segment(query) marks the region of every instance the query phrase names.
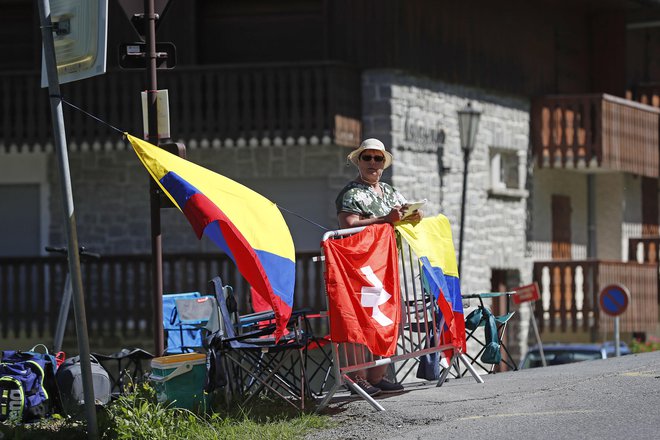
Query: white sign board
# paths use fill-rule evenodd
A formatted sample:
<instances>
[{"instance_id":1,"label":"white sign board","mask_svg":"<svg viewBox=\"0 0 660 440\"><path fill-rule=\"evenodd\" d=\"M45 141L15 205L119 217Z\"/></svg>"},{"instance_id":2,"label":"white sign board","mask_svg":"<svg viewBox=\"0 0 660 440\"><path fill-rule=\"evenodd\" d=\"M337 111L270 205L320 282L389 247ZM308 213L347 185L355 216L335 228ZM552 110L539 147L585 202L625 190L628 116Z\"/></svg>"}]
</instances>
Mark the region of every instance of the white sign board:
<instances>
[{"instance_id":1,"label":"white sign board","mask_svg":"<svg viewBox=\"0 0 660 440\"><path fill-rule=\"evenodd\" d=\"M169 107L168 90L158 90L156 97L157 115L158 139L168 139L171 137L170 128ZM148 110L147 92L142 90L141 95L143 122L144 139L149 139Z\"/></svg>"}]
</instances>

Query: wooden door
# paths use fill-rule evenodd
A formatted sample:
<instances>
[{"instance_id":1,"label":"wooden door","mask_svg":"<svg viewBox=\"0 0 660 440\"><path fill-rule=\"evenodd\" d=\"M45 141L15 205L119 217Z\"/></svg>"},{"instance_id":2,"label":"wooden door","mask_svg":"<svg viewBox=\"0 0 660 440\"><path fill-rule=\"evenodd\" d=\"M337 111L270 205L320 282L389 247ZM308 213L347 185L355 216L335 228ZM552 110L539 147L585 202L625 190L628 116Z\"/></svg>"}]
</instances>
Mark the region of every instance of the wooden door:
<instances>
[{"instance_id":1,"label":"wooden door","mask_svg":"<svg viewBox=\"0 0 660 440\"><path fill-rule=\"evenodd\" d=\"M571 259L571 211L570 197L563 195L552 195L552 259Z\"/></svg>"}]
</instances>

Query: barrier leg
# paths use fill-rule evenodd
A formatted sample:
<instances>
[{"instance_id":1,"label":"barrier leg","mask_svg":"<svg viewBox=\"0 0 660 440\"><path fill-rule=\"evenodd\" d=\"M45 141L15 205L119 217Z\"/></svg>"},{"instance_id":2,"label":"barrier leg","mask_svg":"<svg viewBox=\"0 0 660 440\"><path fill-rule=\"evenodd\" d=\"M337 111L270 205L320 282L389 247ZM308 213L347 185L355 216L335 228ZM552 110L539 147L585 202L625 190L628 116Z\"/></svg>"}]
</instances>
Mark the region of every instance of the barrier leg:
<instances>
[{"instance_id":1,"label":"barrier leg","mask_svg":"<svg viewBox=\"0 0 660 440\"><path fill-rule=\"evenodd\" d=\"M376 409L380 411L385 411L384 407L382 406L369 395L360 387L347 375L343 375L343 379L347 385L357 393L364 399L369 403Z\"/></svg>"},{"instance_id":2,"label":"barrier leg","mask_svg":"<svg viewBox=\"0 0 660 440\"><path fill-rule=\"evenodd\" d=\"M473 367L470 362L466 359L464 354L463 353L459 353L459 358L464 364L475 380L479 383L484 383L483 379L480 376Z\"/></svg>"},{"instance_id":3,"label":"barrier leg","mask_svg":"<svg viewBox=\"0 0 660 440\"><path fill-rule=\"evenodd\" d=\"M338 344L332 342L332 353L333 361L331 367L333 369L335 378L336 378L333 385L326 395L317 407L316 412L318 412L327 406L338 389L343 385L342 381L342 377L340 367L340 361Z\"/></svg>"}]
</instances>

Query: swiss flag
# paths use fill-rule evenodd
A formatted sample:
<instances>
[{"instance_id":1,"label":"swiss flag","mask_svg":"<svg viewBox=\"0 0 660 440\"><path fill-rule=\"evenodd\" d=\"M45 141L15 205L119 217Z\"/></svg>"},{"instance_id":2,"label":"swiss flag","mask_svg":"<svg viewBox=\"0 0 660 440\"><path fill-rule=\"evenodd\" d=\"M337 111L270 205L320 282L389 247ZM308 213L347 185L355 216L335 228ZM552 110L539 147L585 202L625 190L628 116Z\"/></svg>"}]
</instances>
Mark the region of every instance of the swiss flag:
<instances>
[{"instance_id":1,"label":"swiss flag","mask_svg":"<svg viewBox=\"0 0 660 440\"><path fill-rule=\"evenodd\" d=\"M396 244L393 226L386 224L369 226L357 234L341 239L323 241L326 269L325 278L329 304L330 335L333 342L351 342L366 345L374 355L389 356L395 354L401 313L399 277Z\"/></svg>"}]
</instances>

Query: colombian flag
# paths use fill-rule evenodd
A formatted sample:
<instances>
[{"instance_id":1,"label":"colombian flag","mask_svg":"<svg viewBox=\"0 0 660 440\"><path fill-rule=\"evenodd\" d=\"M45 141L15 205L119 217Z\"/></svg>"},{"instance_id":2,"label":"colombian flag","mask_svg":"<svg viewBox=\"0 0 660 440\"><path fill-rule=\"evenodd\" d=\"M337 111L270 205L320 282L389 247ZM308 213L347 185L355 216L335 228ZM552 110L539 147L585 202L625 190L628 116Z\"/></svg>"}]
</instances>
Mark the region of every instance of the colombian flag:
<instances>
[{"instance_id":1,"label":"colombian flag","mask_svg":"<svg viewBox=\"0 0 660 440\"><path fill-rule=\"evenodd\" d=\"M466 353L466 345L464 315L459 277L450 224L447 218L443 214L430 218L425 218L418 222L402 222L395 227L413 250L422 264L423 279L438 302L438 306L445 319L446 332L454 346L462 348L462 352Z\"/></svg>"},{"instance_id":2,"label":"colombian flag","mask_svg":"<svg viewBox=\"0 0 660 440\"><path fill-rule=\"evenodd\" d=\"M277 206L259 194L240 184L170 153L147 142L125 133L141 161L164 192L187 218L199 239L205 234L234 261L239 271L251 286L253 290L271 306L274 312L277 326L274 336L278 339L284 334L292 309L295 278L295 250L290 232Z\"/></svg>"}]
</instances>

